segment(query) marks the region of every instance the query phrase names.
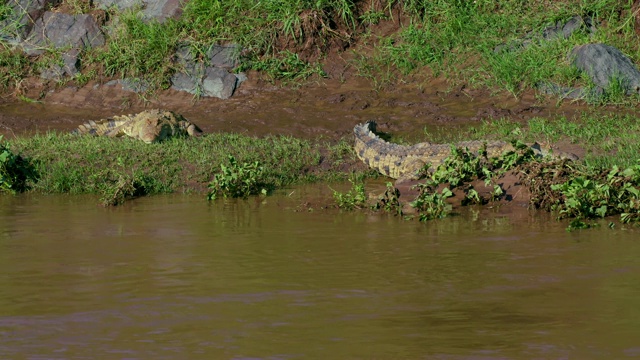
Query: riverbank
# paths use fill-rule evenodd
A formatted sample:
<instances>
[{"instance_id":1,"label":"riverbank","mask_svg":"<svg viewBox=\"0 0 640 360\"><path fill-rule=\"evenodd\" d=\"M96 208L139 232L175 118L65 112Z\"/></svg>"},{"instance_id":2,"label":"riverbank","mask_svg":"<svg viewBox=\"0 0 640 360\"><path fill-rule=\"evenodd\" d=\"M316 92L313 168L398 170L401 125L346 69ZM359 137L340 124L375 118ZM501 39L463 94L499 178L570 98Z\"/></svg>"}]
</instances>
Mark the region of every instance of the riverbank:
<instances>
[{"instance_id":1,"label":"riverbank","mask_svg":"<svg viewBox=\"0 0 640 360\"><path fill-rule=\"evenodd\" d=\"M80 136L52 132L12 139L4 145L3 174L18 174L3 178L5 190L48 193L99 194L103 205L117 205L139 196L174 192L199 193L210 198L264 195L275 189L307 182L335 183L349 179L354 186L347 192L334 192L334 200L318 207L336 206L347 209L377 209L427 220L448 216L456 207L472 204L486 204L505 206L527 206L555 212L559 217L573 218L570 228L590 227L590 219L621 214L621 222L637 222L640 211L640 170L634 150L640 141L640 119L628 115L584 116L573 120L534 118L525 123L504 121L488 122L461 130L455 134L444 132L430 138L440 142L454 143L461 140L482 139L492 140L509 138L516 142L540 142L556 151L575 153L581 158L577 161L553 161L549 159L534 159L525 147L518 153L510 153L496 159L483 159L464 152L454 152L450 159L423 180L388 186L382 197L370 196L364 182L381 176L357 159L353 150L351 136L310 140L283 135L258 137L229 133L214 133L195 138L176 138L157 144L145 144L139 140Z\"/></svg>"},{"instance_id":2,"label":"riverbank","mask_svg":"<svg viewBox=\"0 0 640 360\"><path fill-rule=\"evenodd\" d=\"M622 78L604 70L605 82L577 65L571 54L591 43L596 50L617 48L603 58L637 63L638 53L634 6L606 0L585 4L569 1L556 2L552 9L539 4L440 1L428 3L387 1L328 1L284 3L278 9L265 8L269 3L199 1L190 1L179 15L161 21L145 17L149 8L99 10L94 3L72 8L66 1L51 9L42 9L47 16L88 14L99 23L106 44L80 47L76 59L83 60L75 73L53 78L41 76L69 55L66 47L42 43L37 53L24 51L24 42L0 40L4 98L0 108L0 131L9 141L6 151L24 158L37 176L28 184L31 191L62 193L99 193L105 204L118 204L130 196L171 192L211 192L210 183L232 166L254 178L252 192L304 182L367 179L378 176L357 160L351 148L353 126L374 119L387 140L405 145L420 142L447 143L476 139L533 142L577 155L581 160L564 168L534 166L508 171L543 176L554 171L568 175L543 184L558 187L543 208L583 193L594 194L602 188L624 189L616 199L591 196L592 203L572 215L580 219L615 214L636 208L633 191L640 136L635 72ZM177 139L150 147L127 139L73 138L65 134L84 122L154 107L177 111L202 128L206 135L197 139ZM209 96L207 92L190 92L175 86L175 79L193 75L202 69L202 86L212 73L235 77L234 88L223 96ZM343 196L343 205L362 198L359 181L354 183L355 197ZM529 190L523 201L530 204L537 195ZM502 183L515 185L523 180L514 176ZM487 180L475 173L468 183ZM1 20L11 19L11 12L3 10ZM577 92L585 96L570 101ZM576 178L592 181L578 184ZM474 195L466 189L461 196Z\"/></svg>"}]
</instances>

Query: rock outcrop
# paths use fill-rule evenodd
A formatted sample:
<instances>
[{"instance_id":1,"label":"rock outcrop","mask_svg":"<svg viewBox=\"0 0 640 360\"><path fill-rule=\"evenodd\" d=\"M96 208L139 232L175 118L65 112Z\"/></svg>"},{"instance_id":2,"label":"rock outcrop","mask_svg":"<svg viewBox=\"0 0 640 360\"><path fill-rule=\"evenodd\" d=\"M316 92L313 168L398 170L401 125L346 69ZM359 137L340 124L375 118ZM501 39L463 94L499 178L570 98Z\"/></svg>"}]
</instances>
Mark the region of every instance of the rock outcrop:
<instances>
[{"instance_id":1,"label":"rock outcrop","mask_svg":"<svg viewBox=\"0 0 640 360\"><path fill-rule=\"evenodd\" d=\"M576 47L572 51L570 56L573 60L573 64L582 71L588 74L592 81L599 87L603 89L609 88L613 81L618 81L623 90L628 94L640 94L640 72L630 59L619 50L612 46L604 44L587 44Z\"/></svg>"}]
</instances>

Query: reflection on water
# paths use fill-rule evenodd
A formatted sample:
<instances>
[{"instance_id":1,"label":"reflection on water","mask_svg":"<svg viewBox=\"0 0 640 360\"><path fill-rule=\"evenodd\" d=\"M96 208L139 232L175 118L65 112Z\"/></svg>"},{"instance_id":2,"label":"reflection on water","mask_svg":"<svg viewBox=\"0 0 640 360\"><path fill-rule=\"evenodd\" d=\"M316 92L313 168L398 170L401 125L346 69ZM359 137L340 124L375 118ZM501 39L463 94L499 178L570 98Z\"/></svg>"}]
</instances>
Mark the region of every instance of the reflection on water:
<instances>
[{"instance_id":1,"label":"reflection on water","mask_svg":"<svg viewBox=\"0 0 640 360\"><path fill-rule=\"evenodd\" d=\"M392 359L619 358L640 356L640 247L638 230L599 229L570 233L548 216L523 213L509 218L473 212L425 224L383 216L370 216L359 213L293 212L297 201L280 196L236 202L222 201L209 204L200 197L179 196L142 198L115 209L98 208L96 198L56 196L18 197L0 196L0 358L61 359L329 359Z\"/></svg>"}]
</instances>

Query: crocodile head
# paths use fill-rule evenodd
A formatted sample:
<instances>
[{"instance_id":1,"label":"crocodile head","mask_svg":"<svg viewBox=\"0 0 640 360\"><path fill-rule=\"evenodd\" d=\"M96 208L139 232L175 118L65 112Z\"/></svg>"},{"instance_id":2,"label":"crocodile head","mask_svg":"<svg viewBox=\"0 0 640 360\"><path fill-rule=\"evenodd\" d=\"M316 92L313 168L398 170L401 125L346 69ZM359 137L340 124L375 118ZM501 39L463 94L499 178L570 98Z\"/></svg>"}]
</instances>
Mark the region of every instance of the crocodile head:
<instances>
[{"instance_id":1,"label":"crocodile head","mask_svg":"<svg viewBox=\"0 0 640 360\"><path fill-rule=\"evenodd\" d=\"M171 122L161 118L147 118L140 121L135 121L131 123L131 127L128 129L124 129L126 134L131 137L139 139L148 144L158 142L160 142L173 135L174 128Z\"/></svg>"}]
</instances>

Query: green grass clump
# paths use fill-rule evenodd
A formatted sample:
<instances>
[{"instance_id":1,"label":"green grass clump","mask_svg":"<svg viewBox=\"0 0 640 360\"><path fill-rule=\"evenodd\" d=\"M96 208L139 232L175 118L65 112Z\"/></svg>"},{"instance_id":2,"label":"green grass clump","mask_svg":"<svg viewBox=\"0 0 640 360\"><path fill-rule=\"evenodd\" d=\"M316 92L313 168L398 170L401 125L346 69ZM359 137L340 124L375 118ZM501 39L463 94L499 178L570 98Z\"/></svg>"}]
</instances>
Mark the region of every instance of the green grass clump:
<instances>
[{"instance_id":1,"label":"green grass clump","mask_svg":"<svg viewBox=\"0 0 640 360\"><path fill-rule=\"evenodd\" d=\"M468 129L459 133L457 137L464 139L481 139L485 138L500 139L517 139L527 142L537 141L543 143L569 142L575 144L584 149L585 155L582 160L585 167L592 169L609 169L615 166L623 168L633 166L639 158L640 150L640 118L634 114L614 113L594 111L583 113L571 118L562 116L550 119L538 117L528 120L524 125L520 122L503 119L485 122L481 126Z\"/></svg>"},{"instance_id":2,"label":"green grass clump","mask_svg":"<svg viewBox=\"0 0 640 360\"><path fill-rule=\"evenodd\" d=\"M5 90L11 87L18 88L22 80L23 79L31 74L31 63L28 57L20 52L13 51L0 44L0 87Z\"/></svg>"},{"instance_id":3,"label":"green grass clump","mask_svg":"<svg viewBox=\"0 0 640 360\"><path fill-rule=\"evenodd\" d=\"M298 54L286 50L272 56L265 57L258 59L249 60L246 64L241 67L245 68L249 68L260 71L267 75L272 80L280 80L293 81L306 79L313 75L325 76L324 72L318 64L312 65L305 61L301 60Z\"/></svg>"},{"instance_id":4,"label":"green grass clump","mask_svg":"<svg viewBox=\"0 0 640 360\"><path fill-rule=\"evenodd\" d=\"M640 165L636 164L623 170L615 166L607 172L592 173L587 175L575 177L563 183L550 186L552 190L562 195L562 200L553 205L553 209L558 213L559 218L573 218L567 230L584 229L594 225L588 222L590 219L601 218L620 214L621 223L638 223L640 219Z\"/></svg>"},{"instance_id":5,"label":"green grass clump","mask_svg":"<svg viewBox=\"0 0 640 360\"><path fill-rule=\"evenodd\" d=\"M596 42L603 42L617 47L638 63L640 52L634 33L631 3L611 0L601 0L592 2L560 1L550 7L544 2L510 1L477 1L447 0L423 1L416 0L396 3L411 17L398 32L382 37L368 39L368 54L361 49L354 50L356 54L352 62L358 73L372 79L376 86L388 85L395 69L406 76L429 69L434 75L442 74L455 83L469 83L475 86L507 91L517 97L524 91L535 87L542 82L551 82L570 87L575 86L593 87L588 78L573 67L567 56L575 46ZM590 34L585 30L577 31L567 39L561 38L549 40L542 40L542 30L558 22L566 21L576 15L592 18L598 29L596 33ZM621 103L624 98L616 95L615 89L610 89L604 98L587 100L600 104Z\"/></svg>"},{"instance_id":6,"label":"green grass clump","mask_svg":"<svg viewBox=\"0 0 640 360\"><path fill-rule=\"evenodd\" d=\"M233 155L229 155L228 159L229 165L221 164L221 171L215 175L209 186L210 191L206 197L210 200L215 200L220 194L224 197L239 198L245 198L251 195L261 194L266 195L268 191L267 188L272 186L264 182L264 175L265 171L258 161L239 164Z\"/></svg>"},{"instance_id":7,"label":"green grass clump","mask_svg":"<svg viewBox=\"0 0 640 360\"><path fill-rule=\"evenodd\" d=\"M345 154L329 149L325 144L283 136L274 136L258 138L234 134L209 134L196 138L174 138L158 144L146 144L140 141L126 138L120 139L49 133L26 138L18 138L11 141L11 148L29 160L39 177L28 182L33 191L49 193L64 193L79 194L84 193L101 194L106 205L120 203L128 198L146 194L194 191L204 192L208 183L220 185L221 196L241 168L249 178L257 180L256 186L268 189L290 185L296 183L344 178L337 167L341 162L330 160L354 161L352 153ZM221 174L220 170L224 165L228 171ZM233 156L234 164L226 163ZM240 193L244 196L244 190L239 188ZM258 161L260 166L253 166Z\"/></svg>"},{"instance_id":8,"label":"green grass clump","mask_svg":"<svg viewBox=\"0 0 640 360\"><path fill-rule=\"evenodd\" d=\"M352 185L351 189L345 193L333 190L333 196L338 208L346 210L362 209L367 206L368 197L365 191L364 179L363 176L353 175L349 179L349 181Z\"/></svg>"},{"instance_id":9,"label":"green grass clump","mask_svg":"<svg viewBox=\"0 0 640 360\"><path fill-rule=\"evenodd\" d=\"M94 61L100 63L106 76L118 75L123 78L133 78L147 80L149 84L159 87L168 87L170 75L176 70L172 58L179 41L179 26L174 20L168 20L162 24L155 21L144 22L139 13L135 11L126 11L121 14L104 49L95 49L92 54Z\"/></svg>"},{"instance_id":10,"label":"green grass clump","mask_svg":"<svg viewBox=\"0 0 640 360\"><path fill-rule=\"evenodd\" d=\"M12 192L13 193L22 192L28 189L28 182L37 180L37 176L31 163L21 156L17 155L9 149L9 145L2 142L3 137L0 135L0 191Z\"/></svg>"}]
</instances>

